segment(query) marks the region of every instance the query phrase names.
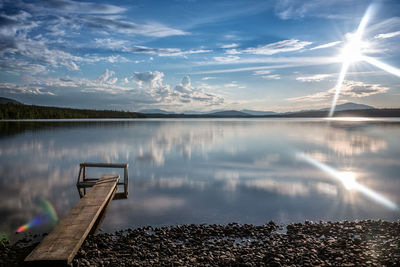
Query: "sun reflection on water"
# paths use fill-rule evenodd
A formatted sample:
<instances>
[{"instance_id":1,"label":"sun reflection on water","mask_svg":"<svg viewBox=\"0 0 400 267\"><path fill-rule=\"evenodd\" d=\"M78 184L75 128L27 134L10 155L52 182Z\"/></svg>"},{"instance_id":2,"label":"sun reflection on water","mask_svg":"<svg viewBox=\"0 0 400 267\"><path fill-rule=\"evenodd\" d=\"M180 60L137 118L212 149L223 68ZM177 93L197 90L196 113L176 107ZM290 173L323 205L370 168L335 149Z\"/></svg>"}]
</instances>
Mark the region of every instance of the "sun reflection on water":
<instances>
[{"instance_id":1,"label":"sun reflection on water","mask_svg":"<svg viewBox=\"0 0 400 267\"><path fill-rule=\"evenodd\" d=\"M345 171L345 172L338 171L335 169L321 162L320 162L304 153L297 153L297 158L301 159L329 174L329 176L334 178L342 183L344 187L348 190L355 190L362 193L369 198L380 204L385 206L390 209L394 210L398 210L398 206L393 202L377 192L371 189L364 185L363 185L356 181L354 172Z\"/></svg>"},{"instance_id":2,"label":"sun reflection on water","mask_svg":"<svg viewBox=\"0 0 400 267\"><path fill-rule=\"evenodd\" d=\"M374 120L373 118L361 117L327 117L329 118L324 118L325 120L332 121L342 121L347 122L345 121L354 122L372 121Z\"/></svg>"}]
</instances>

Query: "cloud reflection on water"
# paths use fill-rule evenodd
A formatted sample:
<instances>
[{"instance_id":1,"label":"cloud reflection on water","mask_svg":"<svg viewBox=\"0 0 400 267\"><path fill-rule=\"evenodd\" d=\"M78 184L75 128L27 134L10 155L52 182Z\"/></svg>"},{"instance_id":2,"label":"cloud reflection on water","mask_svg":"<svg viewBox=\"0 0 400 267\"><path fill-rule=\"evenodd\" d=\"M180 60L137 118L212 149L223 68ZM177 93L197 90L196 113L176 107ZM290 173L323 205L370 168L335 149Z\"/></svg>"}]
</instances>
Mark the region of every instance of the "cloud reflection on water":
<instances>
[{"instance_id":1,"label":"cloud reflection on water","mask_svg":"<svg viewBox=\"0 0 400 267\"><path fill-rule=\"evenodd\" d=\"M41 198L51 199L61 216L79 200L75 185L79 161L130 162L130 197L126 200L113 202L103 226L106 230L150 224L157 225L184 223L221 223L235 221L246 223L262 223L271 219L287 222L306 219L327 220L372 218L397 219L399 214L385 210L362 196L358 197L344 189L342 185L323 176L319 171L297 161L293 156L293 151L301 149L323 162L331 162L357 172L359 182L382 193L396 203L400 202L398 195L400 188L398 176L400 166L395 157L400 151L397 141L400 131L400 124L396 123L341 123L321 121L249 120L153 120L143 121L96 123L81 123L3 137L0 141L0 216L3 220L0 224L0 231L6 232L33 218L39 208L34 205L34 199Z\"/></svg>"}]
</instances>

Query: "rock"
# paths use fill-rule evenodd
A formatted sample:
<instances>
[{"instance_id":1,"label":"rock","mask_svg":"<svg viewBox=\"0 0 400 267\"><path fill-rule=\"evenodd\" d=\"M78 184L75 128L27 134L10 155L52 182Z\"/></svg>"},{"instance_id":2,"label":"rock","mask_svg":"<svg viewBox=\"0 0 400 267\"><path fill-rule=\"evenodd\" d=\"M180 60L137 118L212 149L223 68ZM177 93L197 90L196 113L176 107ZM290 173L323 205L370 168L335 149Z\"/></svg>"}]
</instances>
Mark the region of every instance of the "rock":
<instances>
[{"instance_id":1,"label":"rock","mask_svg":"<svg viewBox=\"0 0 400 267\"><path fill-rule=\"evenodd\" d=\"M399 222L369 221L352 222L315 222L295 223L287 225L287 234L276 231L281 228L273 221L261 226L232 224L224 225L187 225L163 227L159 228L145 227L117 232L113 234L103 233L93 236L89 236L72 263L72 266L149 266L160 265L193 266L237 265L244 266L289 266L316 265L325 266L396 265L400 260L400 229ZM33 249L33 245L28 246L30 237L17 245L4 243L0 247L0 266L20 266L25 256ZM370 247L374 247L374 254L372 254Z\"/></svg>"}]
</instances>

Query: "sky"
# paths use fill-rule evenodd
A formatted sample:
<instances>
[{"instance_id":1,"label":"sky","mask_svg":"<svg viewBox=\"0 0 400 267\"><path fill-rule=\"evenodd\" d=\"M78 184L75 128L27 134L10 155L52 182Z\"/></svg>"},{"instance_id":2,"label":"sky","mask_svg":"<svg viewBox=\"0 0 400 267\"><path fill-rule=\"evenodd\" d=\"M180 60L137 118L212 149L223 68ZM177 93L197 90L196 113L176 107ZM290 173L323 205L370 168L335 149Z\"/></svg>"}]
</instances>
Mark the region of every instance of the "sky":
<instances>
[{"instance_id":1,"label":"sky","mask_svg":"<svg viewBox=\"0 0 400 267\"><path fill-rule=\"evenodd\" d=\"M152 0L90 1L56 0L37 1L7 0L0 2L0 96L12 98L28 104L82 108L139 111L145 109L161 109L175 112L246 109L282 112L330 107L343 64L343 51L355 34L368 8L371 12L362 35L359 49L363 55L374 60L351 60L336 103L354 102L380 107L400 107L400 78L397 72L400 67L400 1L330 0L235 1L181 0L159 1ZM396 71L389 71L378 64L371 64L377 61L392 66Z\"/></svg>"}]
</instances>

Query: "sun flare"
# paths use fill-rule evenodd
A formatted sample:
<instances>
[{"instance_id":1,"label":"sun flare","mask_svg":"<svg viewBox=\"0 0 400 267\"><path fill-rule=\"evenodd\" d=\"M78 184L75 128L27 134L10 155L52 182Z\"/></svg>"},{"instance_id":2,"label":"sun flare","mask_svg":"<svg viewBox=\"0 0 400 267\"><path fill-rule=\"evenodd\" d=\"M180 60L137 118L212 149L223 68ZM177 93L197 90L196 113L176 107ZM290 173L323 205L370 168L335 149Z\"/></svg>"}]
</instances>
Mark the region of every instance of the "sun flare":
<instances>
[{"instance_id":1,"label":"sun flare","mask_svg":"<svg viewBox=\"0 0 400 267\"><path fill-rule=\"evenodd\" d=\"M376 59L367 56L362 53L369 48L368 42L363 41L362 38L364 31L373 11L373 5L370 5L367 10L362 19L358 27L356 32L348 36L348 40L346 44L343 48L341 52L337 57L339 62L342 62L342 66L337 83L335 87L335 91L328 117L332 117L334 113L337 101L344 81L348 70L351 64L360 61L368 62L368 63L385 71L400 77L400 70L394 67L388 65Z\"/></svg>"},{"instance_id":2,"label":"sun flare","mask_svg":"<svg viewBox=\"0 0 400 267\"><path fill-rule=\"evenodd\" d=\"M304 153L297 153L296 158L300 159L305 161L326 173L328 176L333 178L338 181L343 185L346 190L350 191L350 190L362 193L364 195L372 200L385 206L393 210L398 210L399 208L396 203L393 202L389 199L379 193L364 185L360 183L356 180L356 173L349 171L339 171L326 164L319 161Z\"/></svg>"},{"instance_id":3,"label":"sun flare","mask_svg":"<svg viewBox=\"0 0 400 267\"><path fill-rule=\"evenodd\" d=\"M360 36L351 36L345 46L343 48L341 52L338 56L338 60L341 62L345 62L352 63L363 60L363 55L362 51L368 48L369 44L366 42L362 41L359 37Z\"/></svg>"},{"instance_id":4,"label":"sun flare","mask_svg":"<svg viewBox=\"0 0 400 267\"><path fill-rule=\"evenodd\" d=\"M350 172L346 171L347 172L342 172L339 174L340 178L340 180L343 184L346 189L348 190L352 190L352 189L356 188L357 184L355 177L355 173L354 172Z\"/></svg>"}]
</instances>

